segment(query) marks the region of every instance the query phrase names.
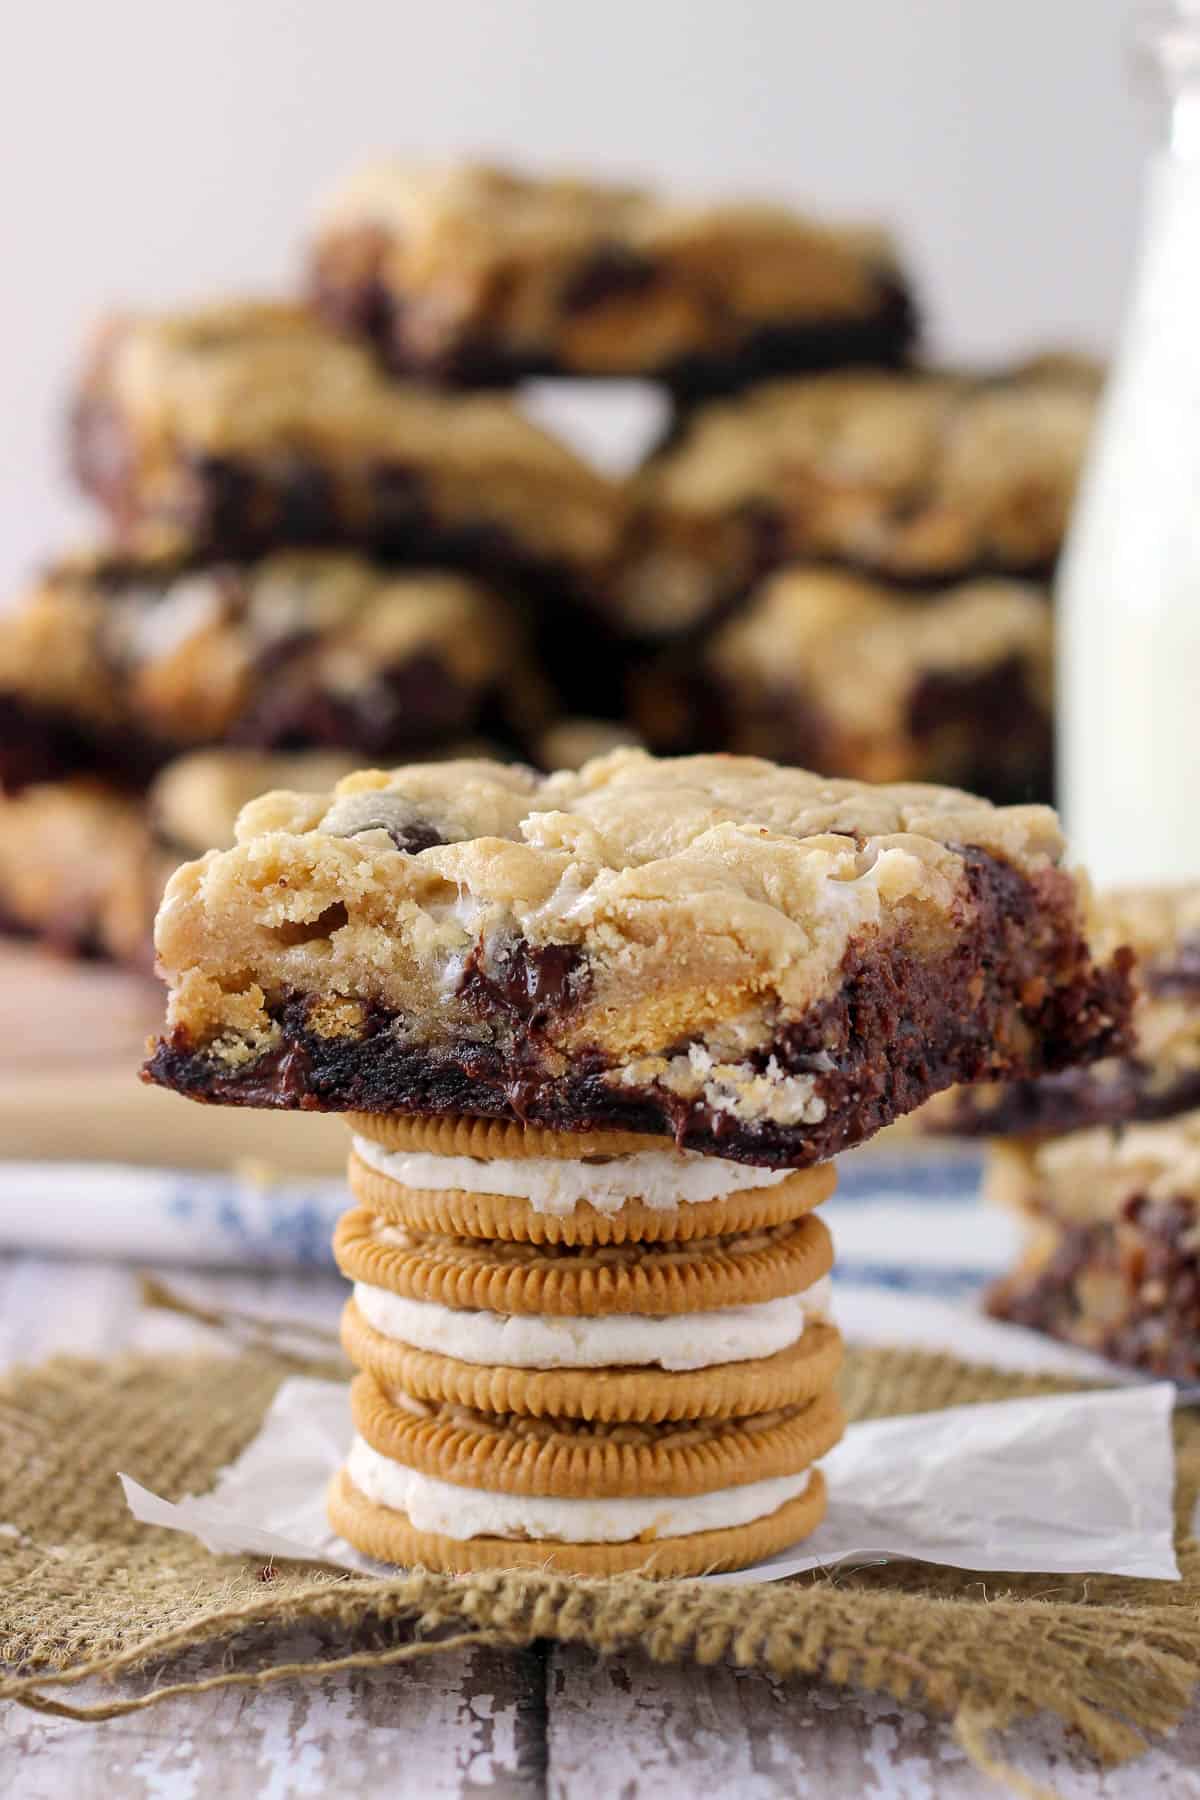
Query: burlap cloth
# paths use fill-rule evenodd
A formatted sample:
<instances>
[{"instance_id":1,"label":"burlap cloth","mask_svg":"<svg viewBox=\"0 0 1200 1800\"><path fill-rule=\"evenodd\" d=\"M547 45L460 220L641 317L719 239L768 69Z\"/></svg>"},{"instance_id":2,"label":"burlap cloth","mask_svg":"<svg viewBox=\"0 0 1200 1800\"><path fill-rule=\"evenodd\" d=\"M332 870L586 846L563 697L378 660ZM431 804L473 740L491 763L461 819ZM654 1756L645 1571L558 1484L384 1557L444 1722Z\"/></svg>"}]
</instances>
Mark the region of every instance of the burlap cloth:
<instances>
[{"instance_id":1,"label":"burlap cloth","mask_svg":"<svg viewBox=\"0 0 1200 1800\"><path fill-rule=\"evenodd\" d=\"M69 1717L104 1718L152 1704L168 1695L357 1667L382 1667L459 1644L521 1647L548 1638L609 1653L634 1647L661 1661L733 1662L781 1677L808 1677L880 1691L950 1717L974 1759L989 1766L988 1731L1047 1708L1078 1729L1095 1754L1115 1761L1144 1748L1144 1734L1168 1728L1182 1712L1200 1673L1200 1550L1187 1531L1200 1479L1200 1420L1177 1418L1180 1584L1094 1577L978 1575L906 1564L804 1577L780 1584L729 1586L623 1578L585 1581L532 1573L495 1573L460 1579L417 1573L382 1581L299 1565L264 1566L260 1559L212 1556L186 1535L140 1526L128 1514L114 1473L120 1468L167 1498L204 1490L253 1435L278 1384L296 1365L267 1351L230 1357L65 1359L17 1372L0 1387L0 1661L0 1697ZM878 1416L1064 1389L1070 1383L982 1370L943 1356L896 1350L856 1350L849 1355L845 1387L851 1417ZM130 1676L99 1704L72 1707L63 1689L89 1675ZM214 1672L172 1680L172 1663L185 1651L208 1645ZM324 1654L301 1665L283 1633L299 1626L316 1634Z\"/></svg>"}]
</instances>

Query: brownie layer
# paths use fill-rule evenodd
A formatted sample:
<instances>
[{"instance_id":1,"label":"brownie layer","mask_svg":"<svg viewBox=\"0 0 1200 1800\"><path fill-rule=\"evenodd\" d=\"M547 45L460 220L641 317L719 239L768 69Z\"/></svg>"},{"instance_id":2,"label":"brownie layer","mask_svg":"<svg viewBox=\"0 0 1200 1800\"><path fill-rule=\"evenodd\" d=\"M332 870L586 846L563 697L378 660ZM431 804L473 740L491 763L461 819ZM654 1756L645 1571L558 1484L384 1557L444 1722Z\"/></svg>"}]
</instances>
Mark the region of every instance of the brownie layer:
<instances>
[{"instance_id":1,"label":"brownie layer","mask_svg":"<svg viewBox=\"0 0 1200 1800\"><path fill-rule=\"evenodd\" d=\"M1153 1065L1132 1057L1093 1068L1071 1069L1031 1080L1023 1079L947 1097L926 1128L945 1134L972 1137L1015 1137L1056 1135L1097 1125L1161 1121L1200 1107L1200 1069L1182 1072L1165 1082Z\"/></svg>"},{"instance_id":2,"label":"brownie layer","mask_svg":"<svg viewBox=\"0 0 1200 1800\"><path fill-rule=\"evenodd\" d=\"M749 327L731 345L672 358L649 367L607 372L648 377L667 385L681 404L727 395L772 376L797 375L850 366L903 367L916 339L919 321L911 294L895 275L879 276L877 307L863 317L799 319ZM409 310L378 276L357 266L349 279L330 261L316 265L312 287L314 305L331 325L369 340L390 372L401 377L424 376L462 387L509 387L524 379L547 377L579 378L581 370L551 345L515 348L481 331L466 333L433 355L415 345L408 328ZM619 297L627 299L654 286L658 272L647 262L607 253L582 266L569 303L574 315Z\"/></svg>"},{"instance_id":3,"label":"brownie layer","mask_svg":"<svg viewBox=\"0 0 1200 1800\"><path fill-rule=\"evenodd\" d=\"M84 395L74 409L71 428L72 470L80 486L109 511L117 531L136 544L144 530L162 530L169 542L188 547L191 554L251 558L281 547L353 547L398 564L428 563L537 576L549 586L571 587L575 572L538 555L496 520L450 521L441 516L432 497L430 482L420 469L395 460L365 456L349 480L315 456L300 453L220 456L181 451L168 501L148 512L146 498L126 475L131 456L112 453L123 437L124 424L107 406Z\"/></svg>"},{"instance_id":4,"label":"brownie layer","mask_svg":"<svg viewBox=\"0 0 1200 1800\"><path fill-rule=\"evenodd\" d=\"M234 1063L195 1043L182 1025L158 1043L145 1069L145 1078L202 1100L270 1107L473 1115L518 1120L562 1130L618 1129L670 1134L679 1146L770 1166L804 1166L845 1150L949 1084L1007 1072L1052 1069L1119 1049L1129 1002L1128 958L1097 969L1079 932L1074 883L1053 867L1025 873L984 850L967 849L968 915L950 953L932 958L916 953L901 937L852 939L845 952L836 989L801 1016L788 1019L751 1058L755 1071L772 1078L802 1076L811 1081L814 1116L801 1127L760 1118L745 1120L705 1099L689 1100L627 1069L615 1084L612 1061L582 1049L565 1059L552 1040L552 1029L587 995L587 956L574 946L518 947L486 973L475 958L462 970L457 991L477 1025L457 1038L431 1047L406 1038L404 1017L374 1006L358 1029L330 1037L317 1028L325 995L293 995L268 1006L275 1032L271 1050ZM695 1041L676 1046L678 1055L705 1048Z\"/></svg>"}]
</instances>

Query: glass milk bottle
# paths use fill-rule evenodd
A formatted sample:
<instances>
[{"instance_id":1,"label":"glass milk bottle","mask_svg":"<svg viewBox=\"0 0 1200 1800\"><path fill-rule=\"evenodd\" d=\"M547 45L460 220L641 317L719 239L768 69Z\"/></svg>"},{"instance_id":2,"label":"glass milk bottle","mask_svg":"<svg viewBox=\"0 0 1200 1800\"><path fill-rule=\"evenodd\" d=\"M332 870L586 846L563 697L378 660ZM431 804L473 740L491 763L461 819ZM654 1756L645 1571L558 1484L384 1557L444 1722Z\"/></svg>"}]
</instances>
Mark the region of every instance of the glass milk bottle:
<instances>
[{"instance_id":1,"label":"glass milk bottle","mask_svg":"<svg viewBox=\"0 0 1200 1800\"><path fill-rule=\"evenodd\" d=\"M1073 518L1059 583L1059 797L1073 851L1101 885L1200 878L1200 0L1177 0L1142 12L1140 55L1165 94L1170 129L1148 172L1140 268Z\"/></svg>"}]
</instances>

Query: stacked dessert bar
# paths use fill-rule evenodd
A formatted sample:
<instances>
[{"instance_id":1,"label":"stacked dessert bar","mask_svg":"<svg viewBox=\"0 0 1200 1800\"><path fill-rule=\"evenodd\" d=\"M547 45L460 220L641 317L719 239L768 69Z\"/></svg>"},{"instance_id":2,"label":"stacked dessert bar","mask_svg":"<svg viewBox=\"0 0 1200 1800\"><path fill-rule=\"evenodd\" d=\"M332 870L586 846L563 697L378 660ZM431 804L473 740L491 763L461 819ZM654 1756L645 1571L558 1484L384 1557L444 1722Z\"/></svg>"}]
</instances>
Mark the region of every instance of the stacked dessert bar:
<instances>
[{"instance_id":1,"label":"stacked dessert bar","mask_svg":"<svg viewBox=\"0 0 1200 1800\"><path fill-rule=\"evenodd\" d=\"M196 780L178 782L167 846L162 846L157 782L175 758L204 751L209 784L242 795L303 776L293 760L277 771L264 756L348 752L355 763L442 754L472 740L524 753L552 717L551 700L531 648L534 613L516 605L514 582L543 583L543 605L572 579L583 584L610 554L621 510L616 490L502 399L397 387L365 351L341 340L300 308L242 303L164 319L121 319L104 328L90 357L72 418L73 463L80 483L105 513L108 537L97 551L59 563L38 580L0 625L0 785L0 911L9 924L77 947L148 960L148 932L171 840L204 849L208 814ZM178 818L184 799L198 807L194 822Z\"/></svg>"},{"instance_id":2,"label":"stacked dessert bar","mask_svg":"<svg viewBox=\"0 0 1200 1800\"><path fill-rule=\"evenodd\" d=\"M385 1560L458 1571L529 1564L577 1573L690 1574L745 1565L806 1535L825 1510L818 1460L839 1438L838 1335L824 1314L830 1238L814 1210L835 1184L830 1159L953 1081L1036 1075L1121 1051L1129 1003L1126 955L1094 956L1053 814L1042 808L998 809L951 789L861 786L726 755L661 761L627 749L551 777L483 761L357 773L326 794L274 792L242 810L235 847L184 866L171 878L157 924L160 965L171 986L167 1026L146 1067L147 1079L204 1102L350 1114L352 1208L337 1227L335 1254L355 1289L344 1318L357 1438L329 1496L331 1522L357 1548Z\"/></svg>"},{"instance_id":3,"label":"stacked dessert bar","mask_svg":"<svg viewBox=\"0 0 1200 1800\"><path fill-rule=\"evenodd\" d=\"M984 377L922 371L836 374L776 382L695 409L635 481L621 585L615 599L623 627L643 638L645 658L632 683L632 714L650 746L670 751L725 747L870 779L953 781L1001 800L1045 799L1051 785L1053 664L1047 584L1059 553L1097 395L1097 370L1060 357Z\"/></svg>"},{"instance_id":4,"label":"stacked dessert bar","mask_svg":"<svg viewBox=\"0 0 1200 1800\"><path fill-rule=\"evenodd\" d=\"M1154 1373L1194 1382L1200 1375L1200 888L1179 887L1112 892L1097 905L1097 941L1130 944L1137 955L1132 1042L1124 1054L1051 1076L962 1090L934 1102L927 1115L935 1128L991 1137L985 1188L988 1197L1015 1210L1026 1232L1022 1261L989 1295L993 1313Z\"/></svg>"},{"instance_id":5,"label":"stacked dessert bar","mask_svg":"<svg viewBox=\"0 0 1200 1800\"><path fill-rule=\"evenodd\" d=\"M896 252L881 232L822 224L775 206L677 204L637 188L525 176L467 164L437 168L370 167L331 198L314 230L301 300L227 302L160 317L116 316L95 333L70 414L71 467L105 520L101 543L49 567L0 623L0 845L38 830L34 869L0 855L0 919L60 942L146 960L144 921L162 874L150 784L179 756L235 758L217 781L240 787L245 754L338 754L376 765L479 747L546 767L580 759L599 731L671 752L728 748L864 779L961 783L1003 800L1044 797L1050 757L1051 622L1040 584L1054 565L1094 399L1095 371L1061 358L988 379L912 369L916 309ZM582 384L616 376L656 382L672 401L668 439L632 479L608 477L528 419L508 387L547 374ZM84 880L57 877L94 843Z\"/></svg>"},{"instance_id":6,"label":"stacked dessert bar","mask_svg":"<svg viewBox=\"0 0 1200 1800\"><path fill-rule=\"evenodd\" d=\"M1099 372L1080 358L1050 357L986 376L909 368L915 307L894 250L878 232L828 230L766 207L679 208L642 193L465 168L433 172L386 164L364 170L328 203L310 263L312 292L323 315L377 346L391 368L466 382L510 382L527 375L634 376L666 384L675 402L670 435L630 484L617 564L591 593L633 725L657 751L729 748L860 778L961 782L1003 799L1043 799L1050 789L1052 645L1046 586L1059 552L1096 399Z\"/></svg>"}]
</instances>

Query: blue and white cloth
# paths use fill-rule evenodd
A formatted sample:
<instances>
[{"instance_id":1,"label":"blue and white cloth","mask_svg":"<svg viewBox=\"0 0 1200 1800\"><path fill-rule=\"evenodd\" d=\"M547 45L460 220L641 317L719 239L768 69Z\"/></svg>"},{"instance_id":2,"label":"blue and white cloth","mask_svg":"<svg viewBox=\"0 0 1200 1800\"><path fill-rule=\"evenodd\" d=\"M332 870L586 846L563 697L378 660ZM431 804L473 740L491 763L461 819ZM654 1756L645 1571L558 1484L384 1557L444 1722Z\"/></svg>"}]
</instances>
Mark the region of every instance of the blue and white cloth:
<instances>
[{"instance_id":1,"label":"blue and white cloth","mask_svg":"<svg viewBox=\"0 0 1200 1800\"><path fill-rule=\"evenodd\" d=\"M979 1300L987 1283L1013 1264L1018 1246L1015 1222L979 1201L980 1157L975 1151L939 1148L898 1153L869 1149L841 1158L838 1191L821 1209L835 1240L834 1314L849 1339L948 1350L968 1359L1010 1366L1113 1375L1110 1366L1032 1333L985 1318ZM338 1178L303 1180L128 1166L37 1162L0 1162L0 1249L217 1270L329 1271L333 1266L330 1245L334 1224L347 1203L346 1185Z\"/></svg>"},{"instance_id":2,"label":"blue and white cloth","mask_svg":"<svg viewBox=\"0 0 1200 1800\"><path fill-rule=\"evenodd\" d=\"M220 1267L308 1268L332 1266L330 1240L335 1221L348 1202L344 1182L338 1178L269 1178L250 1171L224 1173L118 1165L13 1161L0 1164L0 1247ZM839 1278L847 1283L950 1299L973 1291L1007 1264L1013 1239L1005 1219L978 1205L979 1158L974 1152L891 1155L870 1151L841 1159L837 1194L822 1210L837 1241Z\"/></svg>"}]
</instances>

